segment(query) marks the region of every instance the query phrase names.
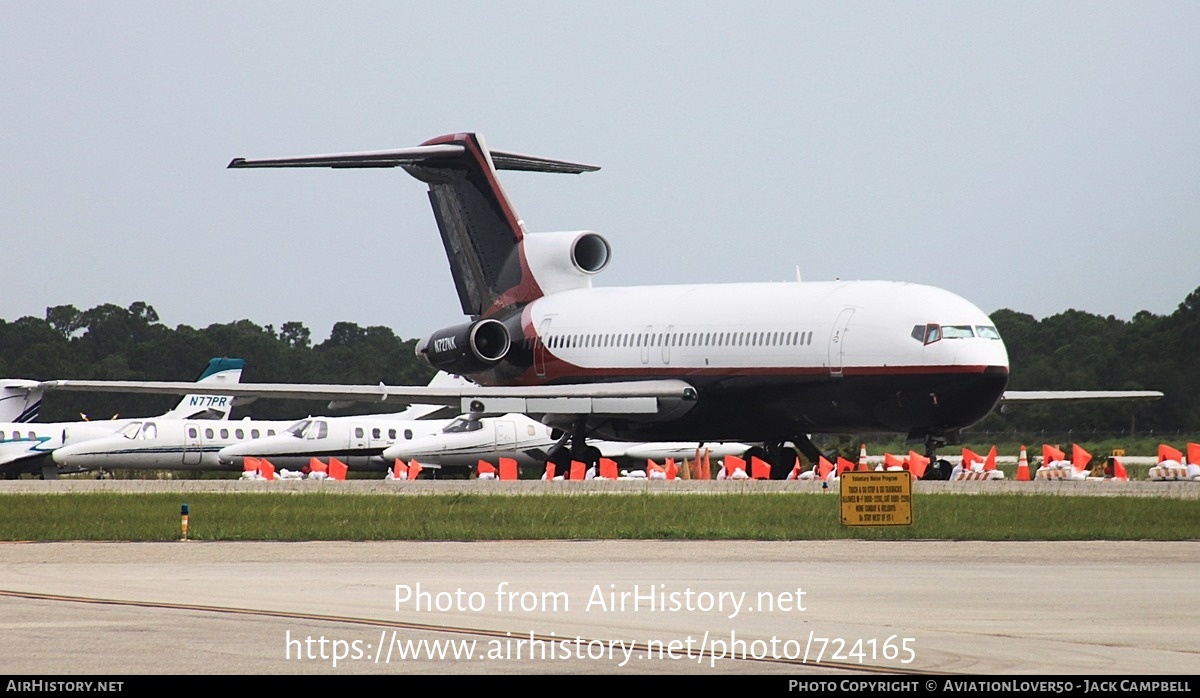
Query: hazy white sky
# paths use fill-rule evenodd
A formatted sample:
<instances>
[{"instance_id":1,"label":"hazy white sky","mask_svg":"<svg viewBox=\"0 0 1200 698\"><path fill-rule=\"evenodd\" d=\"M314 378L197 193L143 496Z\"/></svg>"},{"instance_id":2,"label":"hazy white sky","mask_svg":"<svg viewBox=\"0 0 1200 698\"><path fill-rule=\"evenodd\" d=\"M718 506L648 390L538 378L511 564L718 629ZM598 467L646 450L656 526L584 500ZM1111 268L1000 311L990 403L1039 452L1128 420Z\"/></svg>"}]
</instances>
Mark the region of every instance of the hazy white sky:
<instances>
[{"instance_id":1,"label":"hazy white sky","mask_svg":"<svg viewBox=\"0 0 1200 698\"><path fill-rule=\"evenodd\" d=\"M1138 310L1169 314L1200 281L1200 2L729 2L32 2L9 0L0 11L0 220L8 284L0 299L0 319L43 315L48 305L150 302L168 326L251 320L262 325L301 320L321 342L337 320L392 327L402 338L417 337L463 320L423 185L400 170L225 170L229 159L405 147L445 133L476 130L495 148L597 164L601 171L577 176L505 172L500 175L519 213L533 231L592 229L609 237L615 257L596 285L793 279L797 265L806 280L885 278L930 283L958 292L988 312L1007 307L1041 317L1071 308L1129 319Z\"/></svg>"}]
</instances>

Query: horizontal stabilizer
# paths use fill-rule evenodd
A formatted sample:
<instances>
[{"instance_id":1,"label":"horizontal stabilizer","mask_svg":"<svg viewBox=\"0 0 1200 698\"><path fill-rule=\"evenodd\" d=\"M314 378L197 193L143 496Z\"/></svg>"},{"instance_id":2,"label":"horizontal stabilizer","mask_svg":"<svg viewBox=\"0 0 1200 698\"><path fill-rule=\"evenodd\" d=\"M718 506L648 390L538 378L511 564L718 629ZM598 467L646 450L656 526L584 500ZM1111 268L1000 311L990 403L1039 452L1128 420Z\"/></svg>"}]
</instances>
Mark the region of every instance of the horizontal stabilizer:
<instances>
[{"instance_id":1,"label":"horizontal stabilizer","mask_svg":"<svg viewBox=\"0 0 1200 698\"><path fill-rule=\"evenodd\" d=\"M330 154L264 159L235 158L229 163L228 168L273 168L296 167L365 168L386 168L452 161L457 158L466 156L466 147L455 144L440 144L419 146L394 150ZM490 154L495 169L576 174L601 169L596 166L540 157L492 150Z\"/></svg>"}]
</instances>

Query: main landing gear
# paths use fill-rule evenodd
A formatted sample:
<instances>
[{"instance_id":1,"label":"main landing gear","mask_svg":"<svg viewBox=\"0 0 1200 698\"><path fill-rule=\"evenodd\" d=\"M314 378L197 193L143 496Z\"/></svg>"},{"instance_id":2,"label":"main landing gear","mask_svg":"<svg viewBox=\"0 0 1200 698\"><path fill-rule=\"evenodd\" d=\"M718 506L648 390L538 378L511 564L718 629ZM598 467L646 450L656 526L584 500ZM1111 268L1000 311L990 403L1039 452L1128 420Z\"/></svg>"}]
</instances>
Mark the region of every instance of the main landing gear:
<instances>
[{"instance_id":1,"label":"main landing gear","mask_svg":"<svg viewBox=\"0 0 1200 698\"><path fill-rule=\"evenodd\" d=\"M928 432L924 437L925 445L925 455L930 462L923 479L928 480L949 480L952 466L948 460L937 458L937 450L945 446L949 443L961 443L957 432L947 433Z\"/></svg>"},{"instance_id":2,"label":"main landing gear","mask_svg":"<svg viewBox=\"0 0 1200 698\"><path fill-rule=\"evenodd\" d=\"M748 463L752 457L757 457L771 465L770 479L775 480L786 479L795 465L797 457L797 453L802 454L810 463L817 463L819 458L823 455L807 435L801 435L785 442L768 442L760 446L751 447L744 456Z\"/></svg>"},{"instance_id":3,"label":"main landing gear","mask_svg":"<svg viewBox=\"0 0 1200 698\"><path fill-rule=\"evenodd\" d=\"M601 453L598 448L588 445L586 441L587 434L585 421L581 419L577 421L571 431L563 433L562 437L549 449L548 460L555 465L555 474L569 478L572 461L577 461L583 463L586 469L599 468Z\"/></svg>"}]
</instances>

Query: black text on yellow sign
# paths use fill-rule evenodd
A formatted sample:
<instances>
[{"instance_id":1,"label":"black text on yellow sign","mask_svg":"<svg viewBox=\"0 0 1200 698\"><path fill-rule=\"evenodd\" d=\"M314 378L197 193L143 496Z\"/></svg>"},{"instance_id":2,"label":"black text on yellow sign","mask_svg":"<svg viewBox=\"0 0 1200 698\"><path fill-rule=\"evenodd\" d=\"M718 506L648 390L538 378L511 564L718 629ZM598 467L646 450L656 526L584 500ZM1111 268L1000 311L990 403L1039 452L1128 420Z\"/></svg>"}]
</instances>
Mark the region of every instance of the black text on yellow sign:
<instances>
[{"instance_id":1,"label":"black text on yellow sign","mask_svg":"<svg viewBox=\"0 0 1200 698\"><path fill-rule=\"evenodd\" d=\"M888 526L912 524L912 479L908 471L874 471L870 472L844 472L840 479L841 509L841 521L844 526Z\"/></svg>"}]
</instances>

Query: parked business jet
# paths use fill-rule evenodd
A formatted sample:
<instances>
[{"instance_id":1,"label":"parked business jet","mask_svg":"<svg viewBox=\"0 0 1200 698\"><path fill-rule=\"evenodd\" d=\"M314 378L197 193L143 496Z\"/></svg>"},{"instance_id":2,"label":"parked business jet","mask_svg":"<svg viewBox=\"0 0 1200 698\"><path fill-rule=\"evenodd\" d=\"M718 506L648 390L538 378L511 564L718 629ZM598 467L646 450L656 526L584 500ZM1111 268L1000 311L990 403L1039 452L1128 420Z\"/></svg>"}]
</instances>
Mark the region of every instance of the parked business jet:
<instances>
[{"instance_id":1,"label":"parked business jet","mask_svg":"<svg viewBox=\"0 0 1200 698\"><path fill-rule=\"evenodd\" d=\"M74 470L110 470L119 468L141 470L242 470L242 462L221 464L216 455L221 448L242 441L274 435L292 425L292 421L243 420L214 422L185 419L153 418L129 422L116 433L60 447L53 451L53 460L60 466Z\"/></svg>"},{"instance_id":2,"label":"parked business jet","mask_svg":"<svg viewBox=\"0 0 1200 698\"><path fill-rule=\"evenodd\" d=\"M397 150L270 159L234 159L230 168L284 167L401 168L426 185L467 322L438 330L418 344L418 354L434 367L469 376L481 386L445 390L411 386L249 385L238 391L242 395L350 400L394 400L455 405L475 416L521 412L565 432L552 457L561 461L583 456L590 436L628 441L734 441L763 443L775 477L783 477L794 464L790 441L814 463L820 454L808 434L893 431L925 443L927 456L946 443L957 443L960 430L982 420L1005 396L1009 370L1006 348L989 317L968 301L948 291L914 283L870 281L699 284L594 288L591 280L607 266L612 255L608 239L592 231L530 234L503 191L496 171L503 169L579 174L598 167L489 149L478 134L460 133L434 138L419 146ZM54 380L44 388L173 393L180 384ZM1032 399L1009 393L1007 399Z\"/></svg>"},{"instance_id":3,"label":"parked business jet","mask_svg":"<svg viewBox=\"0 0 1200 698\"><path fill-rule=\"evenodd\" d=\"M210 470L242 470L243 456L269 456L275 467L299 470L308 464L310 457L337 457L353 469L387 469L379 453L403 434L436 432L450 419L432 419L437 414L445 410L444 406L413 404L401 413L278 421L246 419L218 424L203 423L190 416L166 415L162 417L131 422L115 433L55 449L53 458L62 467L86 470L116 469L205 471ZM460 386L470 384L465 378L439 371L428 385L438 387ZM281 442L290 449L251 448L224 459L218 455L224 450ZM310 448L305 452L295 446L320 443L321 449Z\"/></svg>"},{"instance_id":4,"label":"parked business jet","mask_svg":"<svg viewBox=\"0 0 1200 698\"><path fill-rule=\"evenodd\" d=\"M59 471L50 457L54 451L67 445L105 437L125 428L136 420L126 419L48 423L13 422L0 423L0 471L5 479L14 479L25 473L40 474L43 478L53 479ZM161 419L226 420L233 406L234 398L229 395L193 394L184 396L175 408L163 414ZM245 365L242 359L213 358L196 383L189 384L192 388L209 387L220 390L238 383Z\"/></svg>"},{"instance_id":5,"label":"parked business jet","mask_svg":"<svg viewBox=\"0 0 1200 698\"><path fill-rule=\"evenodd\" d=\"M390 463L397 459L406 461L416 458L421 464L436 463L443 467L473 469L481 459L495 462L501 457L514 459L520 467L542 467L562 437L559 431L517 412L498 417L460 416L436 433L399 440L382 452L383 462ZM663 461L667 458L683 459L693 457L698 449L708 449L713 457L744 454L751 446L740 443L719 443L665 442L637 443L588 439L579 460L592 464L601 457L630 462L637 467L643 467L647 460Z\"/></svg>"}]
</instances>

